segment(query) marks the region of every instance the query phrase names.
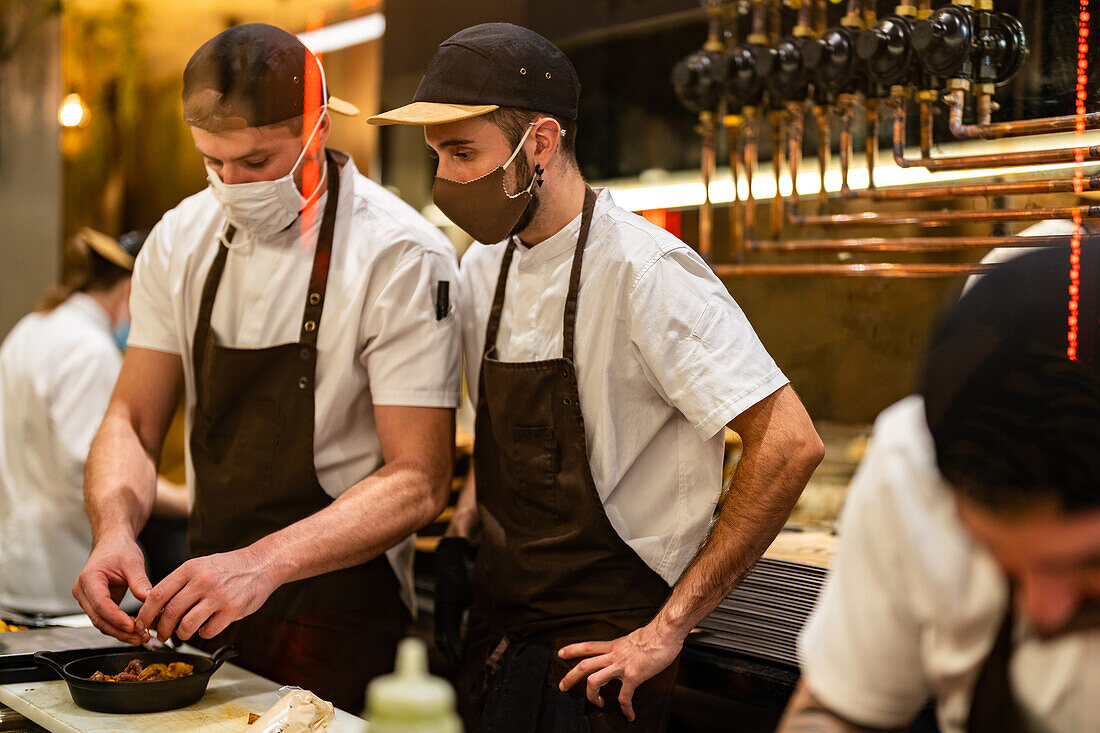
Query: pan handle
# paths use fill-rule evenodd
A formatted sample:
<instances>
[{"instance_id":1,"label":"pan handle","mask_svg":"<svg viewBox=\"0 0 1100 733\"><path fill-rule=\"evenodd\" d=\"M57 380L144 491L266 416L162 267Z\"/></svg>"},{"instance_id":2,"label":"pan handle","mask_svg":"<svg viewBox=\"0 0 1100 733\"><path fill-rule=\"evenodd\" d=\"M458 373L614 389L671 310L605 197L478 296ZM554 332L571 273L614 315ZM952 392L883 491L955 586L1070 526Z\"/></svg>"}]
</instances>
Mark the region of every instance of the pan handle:
<instances>
[{"instance_id":1,"label":"pan handle","mask_svg":"<svg viewBox=\"0 0 1100 733\"><path fill-rule=\"evenodd\" d=\"M37 664L47 666L53 669L61 679L66 679L67 676L63 669L63 664L53 657L53 652L47 651L39 651L34 654L33 659Z\"/></svg>"},{"instance_id":2,"label":"pan handle","mask_svg":"<svg viewBox=\"0 0 1100 733\"><path fill-rule=\"evenodd\" d=\"M238 647L234 644L227 644L216 650L211 656L212 666L210 672L212 674L219 669L222 664L229 659L238 656Z\"/></svg>"}]
</instances>

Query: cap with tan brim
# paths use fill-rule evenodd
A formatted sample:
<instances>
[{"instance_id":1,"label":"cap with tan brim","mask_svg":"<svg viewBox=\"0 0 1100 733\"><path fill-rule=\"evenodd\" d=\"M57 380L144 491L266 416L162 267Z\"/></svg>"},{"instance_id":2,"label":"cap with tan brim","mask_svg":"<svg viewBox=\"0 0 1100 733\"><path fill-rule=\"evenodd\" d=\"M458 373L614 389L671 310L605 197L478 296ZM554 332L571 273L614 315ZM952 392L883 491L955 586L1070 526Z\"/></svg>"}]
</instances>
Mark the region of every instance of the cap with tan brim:
<instances>
[{"instance_id":1,"label":"cap with tan brim","mask_svg":"<svg viewBox=\"0 0 1100 733\"><path fill-rule=\"evenodd\" d=\"M83 227L78 231L78 236L85 241L92 250L110 262L126 270L133 271L135 262L135 257L125 251L116 239L88 227Z\"/></svg>"},{"instance_id":2,"label":"cap with tan brim","mask_svg":"<svg viewBox=\"0 0 1100 733\"><path fill-rule=\"evenodd\" d=\"M412 103L368 118L370 124L436 125L473 118L501 108L516 108L551 115L569 121L577 119L580 86L575 70L565 54L548 40L531 30L507 23L485 23L462 30L440 44L417 88Z\"/></svg>"}]
</instances>

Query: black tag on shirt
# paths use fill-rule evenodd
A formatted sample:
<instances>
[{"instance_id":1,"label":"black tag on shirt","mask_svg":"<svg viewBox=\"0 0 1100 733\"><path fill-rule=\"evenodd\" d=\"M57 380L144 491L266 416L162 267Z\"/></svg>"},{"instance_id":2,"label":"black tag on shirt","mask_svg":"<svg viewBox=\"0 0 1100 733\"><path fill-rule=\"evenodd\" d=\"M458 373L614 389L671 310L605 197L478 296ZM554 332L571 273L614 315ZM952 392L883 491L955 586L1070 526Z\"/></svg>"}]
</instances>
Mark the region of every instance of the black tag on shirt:
<instances>
[{"instance_id":1,"label":"black tag on shirt","mask_svg":"<svg viewBox=\"0 0 1100 733\"><path fill-rule=\"evenodd\" d=\"M450 311L449 294L449 281L439 281L437 284L437 289L435 301L435 316L437 321L446 318Z\"/></svg>"}]
</instances>

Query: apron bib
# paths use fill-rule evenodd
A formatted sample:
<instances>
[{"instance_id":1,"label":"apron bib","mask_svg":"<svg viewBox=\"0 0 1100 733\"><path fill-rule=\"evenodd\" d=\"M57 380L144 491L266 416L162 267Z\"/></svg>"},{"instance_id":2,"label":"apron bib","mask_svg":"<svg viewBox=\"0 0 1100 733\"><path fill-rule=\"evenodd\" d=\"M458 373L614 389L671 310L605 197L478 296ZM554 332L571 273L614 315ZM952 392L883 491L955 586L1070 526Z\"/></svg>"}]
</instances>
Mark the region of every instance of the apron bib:
<instances>
[{"instance_id":1,"label":"apron bib","mask_svg":"<svg viewBox=\"0 0 1100 733\"><path fill-rule=\"evenodd\" d=\"M583 700L583 683L568 693L558 692L557 684L574 663L558 659L557 648L572 642L614 639L650 622L668 596L670 587L621 539L607 518L590 470L574 357L574 337L581 267L596 198L595 191L587 189L564 313L562 358L533 362L500 362L496 357L496 340L515 243L511 239L504 254L488 324L480 377L476 422L475 465L479 510L483 535L474 570L475 600L470 615L468 653L458 687L468 730L657 730L664 726L677 663L639 687L634 696L637 721L628 725L616 701L618 680L604 688L605 708L601 710Z\"/></svg>"},{"instance_id":2,"label":"apron bib","mask_svg":"<svg viewBox=\"0 0 1100 733\"><path fill-rule=\"evenodd\" d=\"M318 337L327 283L339 193L339 157L327 150L328 196L318 238L298 342L257 349L235 349L219 345L209 321L229 250L222 244L205 281L193 346L196 399L190 442L195 478L195 499L187 531L193 556L237 550L327 507L332 501L317 480L314 459L314 396ZM364 564L282 585L257 612L236 622L214 640L191 640L211 649L231 641L241 648L237 664L281 683L299 685L351 712L361 711L366 682L391 669L397 642L406 628L407 614L400 600L398 582L384 554Z\"/></svg>"}]
</instances>

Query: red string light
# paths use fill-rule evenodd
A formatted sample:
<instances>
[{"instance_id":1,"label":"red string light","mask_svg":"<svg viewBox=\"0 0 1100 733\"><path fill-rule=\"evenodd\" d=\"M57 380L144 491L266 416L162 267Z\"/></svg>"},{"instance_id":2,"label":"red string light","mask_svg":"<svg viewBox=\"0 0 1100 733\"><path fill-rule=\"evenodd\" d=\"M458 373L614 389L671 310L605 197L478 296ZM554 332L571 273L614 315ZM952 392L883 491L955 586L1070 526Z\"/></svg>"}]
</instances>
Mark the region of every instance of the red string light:
<instances>
[{"instance_id":1,"label":"red string light","mask_svg":"<svg viewBox=\"0 0 1100 733\"><path fill-rule=\"evenodd\" d=\"M1088 74L1088 45L1090 14L1088 10L1088 0L1079 0L1079 13L1077 69L1075 102L1076 106L1074 191L1079 195L1084 189L1084 151L1081 139L1085 129L1085 123ZM1078 316L1080 293L1080 264L1082 221L1082 207L1075 207L1073 215L1073 229L1071 240L1069 298L1067 345L1067 355L1070 360L1077 360L1078 328Z\"/></svg>"}]
</instances>

